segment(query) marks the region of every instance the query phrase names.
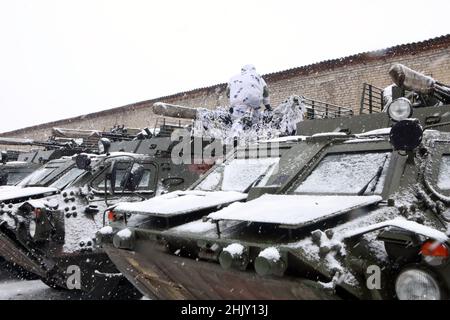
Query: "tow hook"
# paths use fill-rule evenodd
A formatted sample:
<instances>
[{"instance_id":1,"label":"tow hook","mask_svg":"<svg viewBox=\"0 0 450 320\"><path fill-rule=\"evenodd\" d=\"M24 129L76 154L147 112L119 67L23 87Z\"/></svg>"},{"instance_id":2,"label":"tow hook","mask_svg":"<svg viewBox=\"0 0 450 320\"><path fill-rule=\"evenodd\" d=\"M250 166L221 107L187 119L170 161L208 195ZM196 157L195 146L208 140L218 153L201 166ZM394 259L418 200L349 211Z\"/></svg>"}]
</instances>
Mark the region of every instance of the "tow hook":
<instances>
[{"instance_id":1,"label":"tow hook","mask_svg":"<svg viewBox=\"0 0 450 320\"><path fill-rule=\"evenodd\" d=\"M96 214L99 212L98 206L96 205L90 205L85 207L85 214L91 215L95 215Z\"/></svg>"}]
</instances>

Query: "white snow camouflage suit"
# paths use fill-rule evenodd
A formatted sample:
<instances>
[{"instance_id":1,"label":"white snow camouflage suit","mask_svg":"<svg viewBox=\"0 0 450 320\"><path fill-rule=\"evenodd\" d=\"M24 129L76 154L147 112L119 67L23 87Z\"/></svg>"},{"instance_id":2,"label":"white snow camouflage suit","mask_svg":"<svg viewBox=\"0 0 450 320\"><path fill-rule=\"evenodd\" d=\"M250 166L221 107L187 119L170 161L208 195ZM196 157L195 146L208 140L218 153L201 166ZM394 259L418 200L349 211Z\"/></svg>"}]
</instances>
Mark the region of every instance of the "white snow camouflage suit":
<instances>
[{"instance_id":1,"label":"white snow camouflage suit","mask_svg":"<svg viewBox=\"0 0 450 320\"><path fill-rule=\"evenodd\" d=\"M268 88L266 83L262 77L257 73L255 67L252 65L246 65L241 70L241 74L236 75L229 80L227 88L227 94L229 98L230 105L233 109L233 113L232 115L234 119L239 119L244 115L252 112L252 120L254 123L258 121L260 117L260 107L261 103L266 106L270 104Z\"/></svg>"}]
</instances>

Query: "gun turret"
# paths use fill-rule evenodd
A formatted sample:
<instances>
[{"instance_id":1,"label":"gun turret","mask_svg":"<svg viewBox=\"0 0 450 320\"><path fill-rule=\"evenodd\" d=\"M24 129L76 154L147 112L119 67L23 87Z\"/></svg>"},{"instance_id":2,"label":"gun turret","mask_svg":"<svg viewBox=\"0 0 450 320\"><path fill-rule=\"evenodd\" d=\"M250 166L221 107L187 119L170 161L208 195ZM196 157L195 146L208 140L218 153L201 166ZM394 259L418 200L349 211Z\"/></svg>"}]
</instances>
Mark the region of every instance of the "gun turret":
<instances>
[{"instance_id":1,"label":"gun turret","mask_svg":"<svg viewBox=\"0 0 450 320\"><path fill-rule=\"evenodd\" d=\"M402 89L415 92L422 95L427 95L435 98L445 104L450 103L450 87L437 81L431 77L427 76L423 74L413 70L401 64L395 64L389 69L389 74L396 85Z\"/></svg>"},{"instance_id":2,"label":"gun turret","mask_svg":"<svg viewBox=\"0 0 450 320\"><path fill-rule=\"evenodd\" d=\"M160 115L162 116L175 118L190 119L195 120L197 116L197 110L199 109L189 107L171 104L160 102L158 102L153 105L153 111L156 115Z\"/></svg>"},{"instance_id":3,"label":"gun turret","mask_svg":"<svg viewBox=\"0 0 450 320\"><path fill-rule=\"evenodd\" d=\"M0 144L3 145L27 146L34 146L43 147L47 149L48 150L53 150L65 148L74 148L75 146L71 143L69 142L59 143L55 141L39 141L31 139L11 138L4 137L0 137Z\"/></svg>"}]
</instances>

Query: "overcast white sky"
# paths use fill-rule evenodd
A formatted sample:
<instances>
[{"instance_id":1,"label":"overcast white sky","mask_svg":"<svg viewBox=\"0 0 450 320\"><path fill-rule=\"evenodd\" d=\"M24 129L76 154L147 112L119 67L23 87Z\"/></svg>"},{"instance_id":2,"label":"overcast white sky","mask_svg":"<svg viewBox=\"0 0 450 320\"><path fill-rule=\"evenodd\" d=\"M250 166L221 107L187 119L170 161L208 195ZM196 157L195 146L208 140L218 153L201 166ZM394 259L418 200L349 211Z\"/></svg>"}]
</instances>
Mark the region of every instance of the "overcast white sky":
<instances>
[{"instance_id":1,"label":"overcast white sky","mask_svg":"<svg viewBox=\"0 0 450 320\"><path fill-rule=\"evenodd\" d=\"M97 111L223 82L239 71L242 65L252 63L263 74L357 53L430 38L450 33L450 0L370 1L336 1L228 0L224 1L168 0L161 1L117 0L0 0L0 132Z\"/></svg>"}]
</instances>

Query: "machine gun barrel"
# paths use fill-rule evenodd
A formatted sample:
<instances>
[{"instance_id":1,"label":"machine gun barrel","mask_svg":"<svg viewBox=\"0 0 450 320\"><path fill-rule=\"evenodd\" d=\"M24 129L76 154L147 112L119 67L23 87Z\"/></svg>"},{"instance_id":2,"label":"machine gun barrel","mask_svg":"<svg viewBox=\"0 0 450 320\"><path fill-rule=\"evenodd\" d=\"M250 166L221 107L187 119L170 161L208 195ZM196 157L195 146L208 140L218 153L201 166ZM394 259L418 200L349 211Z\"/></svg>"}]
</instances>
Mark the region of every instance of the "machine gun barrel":
<instances>
[{"instance_id":1,"label":"machine gun barrel","mask_svg":"<svg viewBox=\"0 0 450 320\"><path fill-rule=\"evenodd\" d=\"M438 82L437 81L434 87L434 94L437 98L445 103L450 103L450 87L447 86Z\"/></svg>"},{"instance_id":2,"label":"machine gun barrel","mask_svg":"<svg viewBox=\"0 0 450 320\"><path fill-rule=\"evenodd\" d=\"M39 142L37 142L31 139L13 138L0 137L0 144L5 145L14 145L18 146L22 145L27 146L35 145Z\"/></svg>"},{"instance_id":3,"label":"machine gun barrel","mask_svg":"<svg viewBox=\"0 0 450 320\"><path fill-rule=\"evenodd\" d=\"M107 138L112 140L113 141L118 141L116 140L123 141L131 141L135 139L136 137L136 135L119 134L113 133L103 132L102 135L103 138Z\"/></svg>"},{"instance_id":4,"label":"machine gun barrel","mask_svg":"<svg viewBox=\"0 0 450 320\"><path fill-rule=\"evenodd\" d=\"M191 119L195 120L197 116L197 110L198 109L189 107L170 104L165 103L161 102L158 102L153 105L153 112L158 115L169 117L187 119Z\"/></svg>"},{"instance_id":5,"label":"machine gun barrel","mask_svg":"<svg viewBox=\"0 0 450 320\"><path fill-rule=\"evenodd\" d=\"M72 144L71 142L61 143L50 141L45 142L41 141L37 141L32 139L14 138L0 137L0 145L4 145L25 146L35 146L44 147L48 150L54 150L66 148L71 149L77 149L77 147Z\"/></svg>"},{"instance_id":6,"label":"machine gun barrel","mask_svg":"<svg viewBox=\"0 0 450 320\"><path fill-rule=\"evenodd\" d=\"M389 69L389 74L395 84L401 88L419 93L425 94L429 94L433 92L436 81L432 78L423 74L413 70L401 64L395 64Z\"/></svg>"},{"instance_id":7,"label":"machine gun barrel","mask_svg":"<svg viewBox=\"0 0 450 320\"><path fill-rule=\"evenodd\" d=\"M401 88L419 93L433 96L445 103L450 103L450 87L437 81L431 77L427 76L423 74L413 70L401 64L395 64L390 68L389 73L394 83Z\"/></svg>"}]
</instances>

